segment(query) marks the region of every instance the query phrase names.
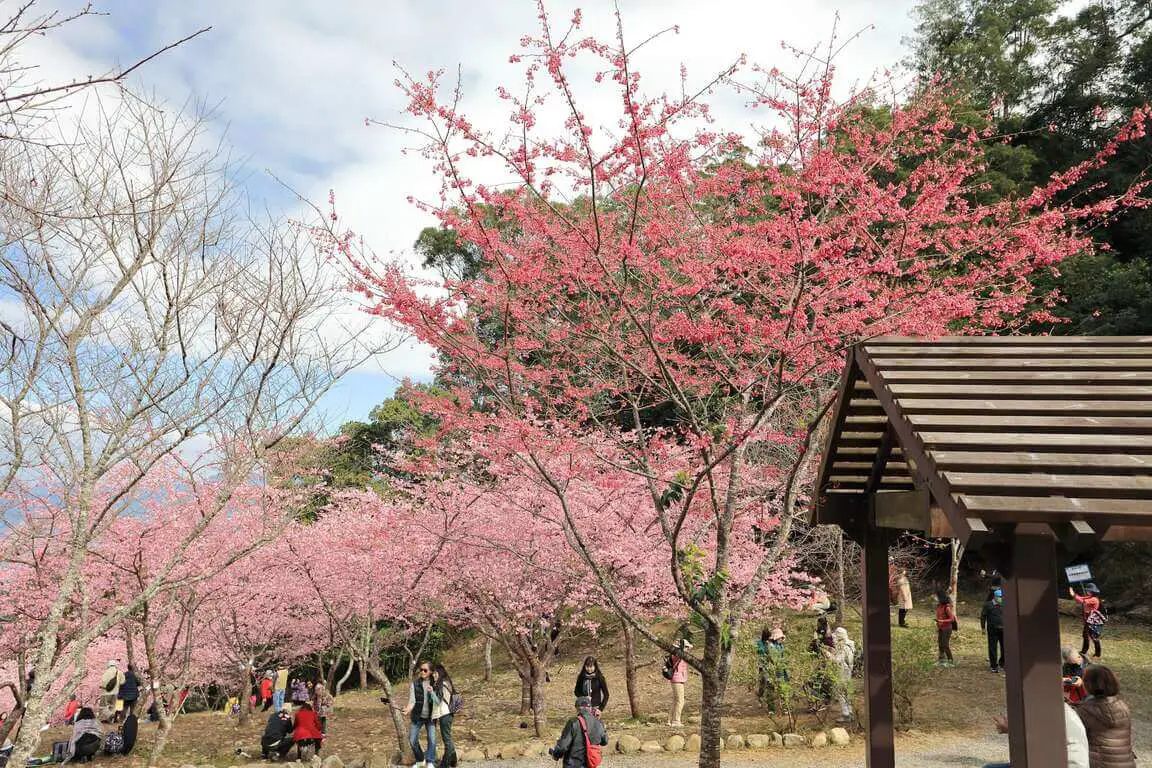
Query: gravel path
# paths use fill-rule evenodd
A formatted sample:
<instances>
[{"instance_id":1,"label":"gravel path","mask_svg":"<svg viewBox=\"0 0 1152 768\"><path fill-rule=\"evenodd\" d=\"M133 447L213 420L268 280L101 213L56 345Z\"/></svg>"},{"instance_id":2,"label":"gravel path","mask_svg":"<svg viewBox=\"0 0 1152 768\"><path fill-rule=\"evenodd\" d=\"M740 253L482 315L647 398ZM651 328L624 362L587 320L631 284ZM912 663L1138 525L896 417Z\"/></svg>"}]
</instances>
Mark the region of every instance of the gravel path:
<instances>
[{"instance_id":1,"label":"gravel path","mask_svg":"<svg viewBox=\"0 0 1152 768\"><path fill-rule=\"evenodd\" d=\"M979 768L987 763L1008 760L1007 737L991 733L981 738L954 734L905 736L897 739L897 768ZM820 768L862 768L865 764L862 744L858 742L847 748L828 748L815 751L810 749L750 751L739 754L727 752L722 758L723 765L742 766L770 766L774 768L811 768L817 764ZM606 755L604 765L608 768L696 768L696 758L687 756L633 756ZM478 768L555 768L559 764L545 759L524 760L512 763L505 761L487 761L469 764ZM1137 765L1152 768L1152 760L1138 758Z\"/></svg>"}]
</instances>

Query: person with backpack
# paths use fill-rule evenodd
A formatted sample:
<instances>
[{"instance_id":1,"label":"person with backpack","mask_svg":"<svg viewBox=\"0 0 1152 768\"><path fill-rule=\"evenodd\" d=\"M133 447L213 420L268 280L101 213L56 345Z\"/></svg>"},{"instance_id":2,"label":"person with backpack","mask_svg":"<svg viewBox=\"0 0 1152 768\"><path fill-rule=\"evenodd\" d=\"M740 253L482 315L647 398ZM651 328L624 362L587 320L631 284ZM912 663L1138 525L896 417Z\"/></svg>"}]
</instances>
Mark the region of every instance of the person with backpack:
<instances>
[{"instance_id":1,"label":"person with backpack","mask_svg":"<svg viewBox=\"0 0 1152 768\"><path fill-rule=\"evenodd\" d=\"M609 690L604 676L598 665L597 660L592 656L587 656L582 667L578 674L574 689L574 697L589 697L592 702L592 708L599 713L605 709L609 700Z\"/></svg>"},{"instance_id":2,"label":"person with backpack","mask_svg":"<svg viewBox=\"0 0 1152 768\"><path fill-rule=\"evenodd\" d=\"M461 707L462 701L455 688L451 678L444 666L439 663L432 668L431 685L435 700L431 717L438 727L443 747L442 755L437 768L450 768L458 763L452 735L452 727L455 715Z\"/></svg>"},{"instance_id":3,"label":"person with backpack","mask_svg":"<svg viewBox=\"0 0 1152 768\"><path fill-rule=\"evenodd\" d=\"M582 696L575 699L576 716L567 721L555 746L549 749L548 753L554 760L563 760L562 768L599 768L602 761L602 748L608 744L606 729L603 724L591 711L592 703L590 697Z\"/></svg>"},{"instance_id":4,"label":"person with backpack","mask_svg":"<svg viewBox=\"0 0 1152 768\"><path fill-rule=\"evenodd\" d=\"M679 646L679 652L673 651L666 660L663 672L665 678L669 680L672 692L672 702L670 718L667 724L672 727L683 727L681 720L685 699L685 687L688 677L688 666L682 655L684 651L693 647L687 640L681 639Z\"/></svg>"},{"instance_id":5,"label":"person with backpack","mask_svg":"<svg viewBox=\"0 0 1152 768\"><path fill-rule=\"evenodd\" d=\"M99 703L99 713L102 719L114 719L119 690L124 681L124 674L120 671L117 661L113 660L108 662L100 680L101 692Z\"/></svg>"},{"instance_id":6,"label":"person with backpack","mask_svg":"<svg viewBox=\"0 0 1152 768\"><path fill-rule=\"evenodd\" d=\"M757 661L759 680L757 695L758 700L767 707L770 714L775 714L778 704L785 698L784 687L789 681L789 675L785 658L785 635L781 627L777 626L770 629L765 626L757 643Z\"/></svg>"},{"instance_id":7,"label":"person with backpack","mask_svg":"<svg viewBox=\"0 0 1152 768\"><path fill-rule=\"evenodd\" d=\"M435 695L431 685L431 663L422 661L418 668L418 678L412 682L409 688L409 702L403 713L410 718L410 744L417 764L423 761L428 768L436 768L436 725L433 721L432 716ZM420 743L420 735L422 731L426 732L427 748L422 751Z\"/></svg>"},{"instance_id":8,"label":"person with backpack","mask_svg":"<svg viewBox=\"0 0 1152 768\"><path fill-rule=\"evenodd\" d=\"M983 605L980 616L981 631L986 633L987 639L989 666L992 673L999 673L1004 665L1004 623L1001 590L997 588L989 591L987 599Z\"/></svg>"},{"instance_id":9,"label":"person with backpack","mask_svg":"<svg viewBox=\"0 0 1152 768\"><path fill-rule=\"evenodd\" d=\"M1082 641L1081 655L1087 655L1091 643L1093 647L1095 660L1099 662L1102 653L1101 642L1102 629L1106 619L1102 610L1102 603L1100 597L1100 591L1096 585L1090 582L1085 585L1085 596L1078 595L1073 588L1069 586L1069 594L1081 607L1083 612Z\"/></svg>"}]
</instances>

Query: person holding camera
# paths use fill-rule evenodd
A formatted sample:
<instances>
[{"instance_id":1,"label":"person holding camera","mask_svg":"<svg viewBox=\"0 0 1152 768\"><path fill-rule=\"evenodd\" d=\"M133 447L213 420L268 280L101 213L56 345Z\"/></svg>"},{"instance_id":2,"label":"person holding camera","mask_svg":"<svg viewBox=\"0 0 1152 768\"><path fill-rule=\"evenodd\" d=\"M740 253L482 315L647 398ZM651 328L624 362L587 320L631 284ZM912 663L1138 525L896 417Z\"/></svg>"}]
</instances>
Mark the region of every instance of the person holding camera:
<instances>
[{"instance_id":1,"label":"person holding camera","mask_svg":"<svg viewBox=\"0 0 1152 768\"><path fill-rule=\"evenodd\" d=\"M575 699L576 716L568 720L557 743L548 752L553 759L562 761L562 768L598 768L601 763L601 748L608 744L605 725L591 712L592 705L591 697L581 696Z\"/></svg>"}]
</instances>

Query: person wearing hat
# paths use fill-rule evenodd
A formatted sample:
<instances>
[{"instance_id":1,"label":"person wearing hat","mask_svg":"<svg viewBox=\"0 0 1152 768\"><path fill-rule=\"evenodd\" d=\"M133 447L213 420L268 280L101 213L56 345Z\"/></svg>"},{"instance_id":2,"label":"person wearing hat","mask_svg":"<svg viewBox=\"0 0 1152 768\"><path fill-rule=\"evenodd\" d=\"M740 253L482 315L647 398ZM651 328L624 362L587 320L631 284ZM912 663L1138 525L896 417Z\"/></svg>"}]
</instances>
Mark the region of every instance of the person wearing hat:
<instances>
[{"instance_id":1,"label":"person wearing hat","mask_svg":"<svg viewBox=\"0 0 1152 768\"><path fill-rule=\"evenodd\" d=\"M113 718L117 710L118 698L118 693L124 682L124 676L120 669L116 660L111 660L107 664L100 681L101 691L99 699L99 711L101 718L107 720Z\"/></svg>"},{"instance_id":2,"label":"person wearing hat","mask_svg":"<svg viewBox=\"0 0 1152 768\"><path fill-rule=\"evenodd\" d=\"M271 714L267 722L266 727L261 739L262 758L267 761L274 750L278 759L284 759L293 745L293 736L294 724L290 705L286 704Z\"/></svg>"},{"instance_id":3,"label":"person wearing hat","mask_svg":"<svg viewBox=\"0 0 1152 768\"><path fill-rule=\"evenodd\" d=\"M758 699L767 706L769 712L774 714L782 693L782 684L788 682L789 676L784 657L785 647L785 635L781 627L777 626L770 629L765 627L757 644L759 678Z\"/></svg>"},{"instance_id":4,"label":"person wearing hat","mask_svg":"<svg viewBox=\"0 0 1152 768\"><path fill-rule=\"evenodd\" d=\"M1093 647L1095 657L1098 663L1102 654L1101 639L1102 629L1105 619L1101 609L1100 589L1093 583L1089 582L1084 587L1086 594L1082 596L1076 593L1073 588L1069 587L1069 595L1079 603L1083 612L1082 641L1081 655L1088 654L1090 643Z\"/></svg>"},{"instance_id":5,"label":"person wearing hat","mask_svg":"<svg viewBox=\"0 0 1152 768\"><path fill-rule=\"evenodd\" d=\"M589 765L588 756L588 746L597 751L608 744L606 729L601 721L593 714L591 697L581 696L575 699L576 715L567 721L555 746L549 749L548 753L553 759L563 761L562 768L585 768Z\"/></svg>"},{"instance_id":6,"label":"person wearing hat","mask_svg":"<svg viewBox=\"0 0 1152 768\"><path fill-rule=\"evenodd\" d=\"M849 636L848 631L841 626L835 629L833 633L834 646L830 649L821 645L821 651L831 663L834 675L834 695L841 707L841 715L839 722L843 723L852 722L853 712L851 704L852 698L852 670L855 663L856 646Z\"/></svg>"},{"instance_id":7,"label":"person wearing hat","mask_svg":"<svg viewBox=\"0 0 1152 768\"><path fill-rule=\"evenodd\" d=\"M274 671L270 670L265 673L259 685L259 693L262 704L262 711L267 711L272 708L273 703L274 683L273 679Z\"/></svg>"}]
</instances>

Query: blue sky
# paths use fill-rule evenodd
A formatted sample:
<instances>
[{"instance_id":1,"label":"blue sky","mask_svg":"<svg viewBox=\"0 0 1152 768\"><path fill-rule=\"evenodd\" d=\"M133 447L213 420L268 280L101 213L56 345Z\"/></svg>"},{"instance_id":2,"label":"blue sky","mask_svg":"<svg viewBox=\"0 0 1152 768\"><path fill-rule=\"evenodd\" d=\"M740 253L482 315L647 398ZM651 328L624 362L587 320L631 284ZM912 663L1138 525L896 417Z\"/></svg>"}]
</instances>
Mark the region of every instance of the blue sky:
<instances>
[{"instance_id":1,"label":"blue sky","mask_svg":"<svg viewBox=\"0 0 1152 768\"><path fill-rule=\"evenodd\" d=\"M78 76L126 64L201 27L214 26L213 31L151 62L131 83L176 108L191 103L209 104L212 127L232 147L250 194L274 211L291 210L293 198L268 175L269 170L311 200L323 203L332 189L342 216L380 254L404 259L420 229L432 222L406 202L409 195L431 198L438 188L424 159L402 152L407 142L399 133L363 124L366 117L402 122L403 101L394 85L396 61L414 73L461 66L466 90L465 107L481 121L502 125L504 108L494 97L495 88L515 73L508 61L522 35L536 33L536 6L525 0L97 0L95 8L108 14L76 23L62 36L43 43L37 55L45 77ZM720 70L742 52L762 64L786 68L793 59L780 47L781 40L806 47L828 38L838 15L841 36L864 31L840 58L841 82L860 82L902 58L901 40L912 31L911 0L810 0L806 2L727 0L619 0L627 35L636 40L673 24L680 32L645 49L640 62L651 89L676 89L681 62L700 79ZM332 428L349 419L362 419L405 378L428 379L431 361L428 350L411 343L355 371L323 401L323 419ZM611 35L615 22L610 0L582 2L586 31ZM590 108L613 120L616 108L607 94L590 98ZM748 122L737 101L719 102L717 114ZM576 3L548 2L557 19L567 20ZM82 4L76 0L57 6L70 10Z\"/></svg>"}]
</instances>

